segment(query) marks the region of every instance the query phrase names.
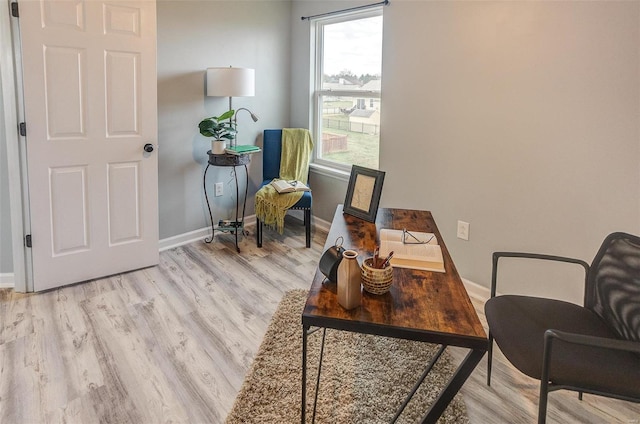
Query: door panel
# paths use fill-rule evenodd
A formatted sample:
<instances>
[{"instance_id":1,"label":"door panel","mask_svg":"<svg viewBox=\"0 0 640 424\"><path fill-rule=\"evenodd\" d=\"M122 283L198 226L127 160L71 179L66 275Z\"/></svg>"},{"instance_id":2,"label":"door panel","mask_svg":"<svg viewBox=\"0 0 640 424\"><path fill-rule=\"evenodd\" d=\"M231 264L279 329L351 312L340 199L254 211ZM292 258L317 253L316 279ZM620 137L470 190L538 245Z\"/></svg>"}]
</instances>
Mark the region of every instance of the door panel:
<instances>
[{"instance_id":1,"label":"door panel","mask_svg":"<svg viewBox=\"0 0 640 424\"><path fill-rule=\"evenodd\" d=\"M140 184L139 173L140 161L131 163L109 164L109 242L111 246L121 243L136 241L140 239L142 224L140 218Z\"/></svg>"},{"instance_id":2,"label":"door panel","mask_svg":"<svg viewBox=\"0 0 640 424\"><path fill-rule=\"evenodd\" d=\"M86 71L86 55L84 49L44 46L44 75L46 95L46 119L48 131L48 140L63 139L71 137L85 137L86 102L84 96L87 78Z\"/></svg>"},{"instance_id":3,"label":"door panel","mask_svg":"<svg viewBox=\"0 0 640 424\"><path fill-rule=\"evenodd\" d=\"M133 53L108 51L106 55L106 64L105 71L107 88L106 92L107 120L107 137L133 135L139 135L138 123L140 100L140 55Z\"/></svg>"},{"instance_id":4,"label":"door panel","mask_svg":"<svg viewBox=\"0 0 640 424\"><path fill-rule=\"evenodd\" d=\"M146 143L156 143L157 126L155 1L44 0L19 2L27 131L27 167L31 224L34 289L37 291L157 264L158 260L157 174L157 153L145 154L143 147Z\"/></svg>"},{"instance_id":5,"label":"door panel","mask_svg":"<svg viewBox=\"0 0 640 424\"><path fill-rule=\"evenodd\" d=\"M50 189L49 198L51 199L50 214L53 244L52 248L53 256L75 253L89 249L89 236L88 231L90 227L88 220L87 195L87 167L83 166L52 168L50 172Z\"/></svg>"},{"instance_id":6,"label":"door panel","mask_svg":"<svg viewBox=\"0 0 640 424\"><path fill-rule=\"evenodd\" d=\"M42 2L40 5L42 12L42 24L44 28L51 29L63 29L84 31L84 14L85 10L83 1L78 0L76 1L65 0L56 2Z\"/></svg>"},{"instance_id":7,"label":"door panel","mask_svg":"<svg viewBox=\"0 0 640 424\"><path fill-rule=\"evenodd\" d=\"M140 36L140 30L141 18L140 9L133 7L128 7L124 5L108 4L104 4L105 28L105 32L111 34L119 34L133 36Z\"/></svg>"}]
</instances>

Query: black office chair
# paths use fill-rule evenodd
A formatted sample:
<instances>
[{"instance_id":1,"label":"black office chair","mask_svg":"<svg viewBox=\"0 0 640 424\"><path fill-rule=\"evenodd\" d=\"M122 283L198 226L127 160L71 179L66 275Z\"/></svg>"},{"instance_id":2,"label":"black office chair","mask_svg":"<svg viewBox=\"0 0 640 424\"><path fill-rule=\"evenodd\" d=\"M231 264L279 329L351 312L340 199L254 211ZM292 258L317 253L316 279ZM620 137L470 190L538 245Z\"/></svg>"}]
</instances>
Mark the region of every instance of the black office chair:
<instances>
[{"instance_id":1,"label":"black office chair","mask_svg":"<svg viewBox=\"0 0 640 424\"><path fill-rule=\"evenodd\" d=\"M548 392L563 389L577 391L581 400L583 392L640 403L640 237L622 233L613 233L606 237L590 267L585 261L570 258L546 255L509 252L494 252L493 259L491 298L486 302L485 312L489 326L489 340L487 384L490 385L493 340L495 340L507 359L521 372L540 381L538 423L545 423L547 407ZM558 300L526 296L508 295L496 296L498 261L502 257L523 258L565 262L580 265L586 269L584 307Z\"/></svg>"},{"instance_id":2,"label":"black office chair","mask_svg":"<svg viewBox=\"0 0 640 424\"><path fill-rule=\"evenodd\" d=\"M263 180L261 186L262 187L268 184L275 178L280 178L280 170L282 146L282 129L265 129L263 135ZM302 210L304 214L304 219L306 243L307 248L311 248L311 221L312 197L312 193L309 191L303 193L302 198L288 210ZM257 217L256 229L256 237L257 247L262 247L263 229L263 222Z\"/></svg>"}]
</instances>

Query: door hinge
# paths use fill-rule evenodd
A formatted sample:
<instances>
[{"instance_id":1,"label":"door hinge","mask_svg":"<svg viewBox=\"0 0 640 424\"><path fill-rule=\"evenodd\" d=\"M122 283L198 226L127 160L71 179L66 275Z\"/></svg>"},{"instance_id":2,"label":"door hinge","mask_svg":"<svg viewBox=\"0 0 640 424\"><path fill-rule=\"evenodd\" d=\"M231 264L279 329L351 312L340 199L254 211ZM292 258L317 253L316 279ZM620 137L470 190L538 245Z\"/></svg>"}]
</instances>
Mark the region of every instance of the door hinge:
<instances>
[{"instance_id":1,"label":"door hinge","mask_svg":"<svg viewBox=\"0 0 640 424\"><path fill-rule=\"evenodd\" d=\"M33 247L32 246L32 237L30 234L25 236L25 246L29 248Z\"/></svg>"},{"instance_id":2,"label":"door hinge","mask_svg":"<svg viewBox=\"0 0 640 424\"><path fill-rule=\"evenodd\" d=\"M14 17L18 18L19 16L19 10L18 3L16 2L12 2L11 5L11 15Z\"/></svg>"},{"instance_id":3,"label":"door hinge","mask_svg":"<svg viewBox=\"0 0 640 424\"><path fill-rule=\"evenodd\" d=\"M20 124L19 122L19 134L22 136L26 136L26 124L25 122L21 122Z\"/></svg>"}]
</instances>

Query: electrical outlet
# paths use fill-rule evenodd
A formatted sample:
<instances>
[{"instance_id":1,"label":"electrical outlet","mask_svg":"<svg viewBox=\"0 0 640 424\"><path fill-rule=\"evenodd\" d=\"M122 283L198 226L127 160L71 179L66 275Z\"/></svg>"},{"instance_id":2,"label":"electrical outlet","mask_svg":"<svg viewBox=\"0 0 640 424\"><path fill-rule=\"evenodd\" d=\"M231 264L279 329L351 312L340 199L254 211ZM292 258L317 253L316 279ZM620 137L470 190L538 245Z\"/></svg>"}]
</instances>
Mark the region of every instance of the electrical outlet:
<instances>
[{"instance_id":1,"label":"electrical outlet","mask_svg":"<svg viewBox=\"0 0 640 424\"><path fill-rule=\"evenodd\" d=\"M223 184L222 182L217 182L219 183L215 183L215 196L217 197L222 196L224 191Z\"/></svg>"},{"instance_id":2,"label":"electrical outlet","mask_svg":"<svg viewBox=\"0 0 640 424\"><path fill-rule=\"evenodd\" d=\"M465 240L469 240L469 234L470 224L467 222L462 221L458 221L457 224L457 237L460 239Z\"/></svg>"}]
</instances>

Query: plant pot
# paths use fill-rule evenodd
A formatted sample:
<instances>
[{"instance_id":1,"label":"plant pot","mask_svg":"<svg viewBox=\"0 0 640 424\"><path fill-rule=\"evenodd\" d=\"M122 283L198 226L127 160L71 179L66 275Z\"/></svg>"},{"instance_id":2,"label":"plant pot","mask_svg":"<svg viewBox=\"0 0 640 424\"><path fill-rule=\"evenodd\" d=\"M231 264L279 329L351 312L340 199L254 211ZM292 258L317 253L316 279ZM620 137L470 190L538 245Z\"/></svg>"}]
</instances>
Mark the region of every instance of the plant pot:
<instances>
[{"instance_id":1,"label":"plant pot","mask_svg":"<svg viewBox=\"0 0 640 424\"><path fill-rule=\"evenodd\" d=\"M213 154L224 154L225 152L226 145L226 141L222 140L213 140L211 143L211 150Z\"/></svg>"}]
</instances>

